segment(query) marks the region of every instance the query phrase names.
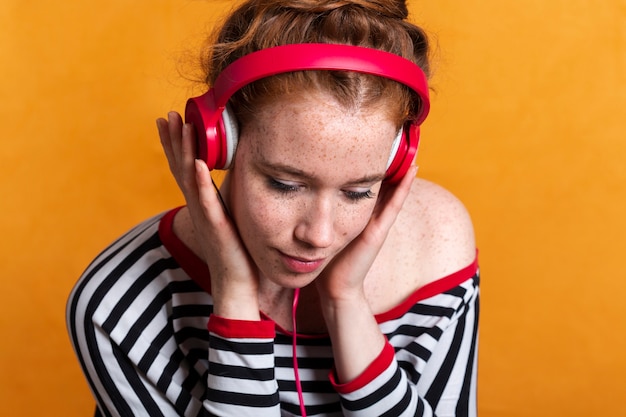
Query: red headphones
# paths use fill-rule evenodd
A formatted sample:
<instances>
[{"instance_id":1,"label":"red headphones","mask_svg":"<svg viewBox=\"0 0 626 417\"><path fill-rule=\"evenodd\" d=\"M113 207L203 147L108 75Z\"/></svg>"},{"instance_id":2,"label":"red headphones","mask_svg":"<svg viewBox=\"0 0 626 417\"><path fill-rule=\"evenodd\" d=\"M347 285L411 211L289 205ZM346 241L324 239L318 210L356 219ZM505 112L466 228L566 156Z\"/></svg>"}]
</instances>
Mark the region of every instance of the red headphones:
<instances>
[{"instance_id":1,"label":"red headphones","mask_svg":"<svg viewBox=\"0 0 626 417\"><path fill-rule=\"evenodd\" d=\"M419 142L419 127L428 114L430 106L426 76L419 66L406 59L394 54L374 49L349 45L331 44L291 44L258 50L233 62L219 74L212 89L201 96L192 98L187 101L184 119L195 126L197 141L197 156L207 162L209 169L226 169L230 167L238 140L237 122L227 107L227 102L234 93L246 85L262 78L282 73L304 70L354 71L383 77L402 83L417 93L421 101L420 111L415 120L407 123L399 133L393 145L386 173L386 181L397 182L406 174L416 155Z\"/></svg>"}]
</instances>

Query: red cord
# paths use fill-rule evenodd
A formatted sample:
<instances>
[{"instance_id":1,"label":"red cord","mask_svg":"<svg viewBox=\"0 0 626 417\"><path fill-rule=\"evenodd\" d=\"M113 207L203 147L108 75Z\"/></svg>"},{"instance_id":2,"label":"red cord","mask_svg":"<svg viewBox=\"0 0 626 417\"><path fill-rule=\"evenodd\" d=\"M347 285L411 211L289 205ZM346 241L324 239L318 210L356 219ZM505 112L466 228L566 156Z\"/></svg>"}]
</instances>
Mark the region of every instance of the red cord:
<instances>
[{"instance_id":1,"label":"red cord","mask_svg":"<svg viewBox=\"0 0 626 417\"><path fill-rule=\"evenodd\" d=\"M300 289L296 287L294 294L292 310L292 348L293 364L296 388L297 390L301 414L304 417L306 417L306 411L303 398L303 393L299 376L298 366L297 359L297 343L296 316L297 308L299 297Z\"/></svg>"}]
</instances>

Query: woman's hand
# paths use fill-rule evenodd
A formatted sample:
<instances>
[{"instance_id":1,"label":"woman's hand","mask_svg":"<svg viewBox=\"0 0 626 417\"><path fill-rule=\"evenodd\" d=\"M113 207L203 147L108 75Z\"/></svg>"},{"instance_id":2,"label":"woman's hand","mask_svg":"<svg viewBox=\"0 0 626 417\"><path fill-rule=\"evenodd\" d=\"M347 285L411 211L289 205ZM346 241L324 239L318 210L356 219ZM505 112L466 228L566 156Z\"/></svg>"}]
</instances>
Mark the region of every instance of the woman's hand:
<instances>
[{"instance_id":1,"label":"woman's hand","mask_svg":"<svg viewBox=\"0 0 626 417\"><path fill-rule=\"evenodd\" d=\"M363 295L363 282L383 244L409 193L418 168L414 165L397 185L384 183L381 187L379 197L370 219L363 232L335 257L316 281L317 288L322 298L329 301L336 300L349 299Z\"/></svg>"},{"instance_id":2,"label":"woman's hand","mask_svg":"<svg viewBox=\"0 0 626 417\"><path fill-rule=\"evenodd\" d=\"M183 193L194 228L194 238L201 248L203 257L209 268L212 294L214 301L214 314L231 319L252 320L259 320L258 293L258 281L256 269L239 236L235 225L225 210L216 192L206 163L195 158L195 132L191 124L183 124L181 116L175 112L170 112L167 120L160 118L156 122L162 146L168 161L169 167L179 187Z\"/></svg>"}]
</instances>

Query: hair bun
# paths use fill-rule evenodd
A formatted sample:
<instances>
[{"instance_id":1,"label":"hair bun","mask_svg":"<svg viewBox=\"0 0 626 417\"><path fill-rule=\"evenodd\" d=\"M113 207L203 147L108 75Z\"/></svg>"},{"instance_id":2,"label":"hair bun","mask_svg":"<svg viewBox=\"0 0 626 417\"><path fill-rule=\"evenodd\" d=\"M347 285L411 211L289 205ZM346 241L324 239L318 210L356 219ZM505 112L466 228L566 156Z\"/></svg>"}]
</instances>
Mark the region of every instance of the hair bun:
<instances>
[{"instance_id":1,"label":"hair bun","mask_svg":"<svg viewBox=\"0 0 626 417\"><path fill-rule=\"evenodd\" d=\"M357 4L364 8L372 10L387 17L400 19L403 20L408 17L408 9L405 0L352 0L345 3L350 3Z\"/></svg>"},{"instance_id":2,"label":"hair bun","mask_svg":"<svg viewBox=\"0 0 626 417\"><path fill-rule=\"evenodd\" d=\"M274 4L277 6L317 12L329 11L346 7L359 7L389 18L395 18L403 20L408 17L408 9L405 0L265 0L258 3L266 5Z\"/></svg>"}]
</instances>

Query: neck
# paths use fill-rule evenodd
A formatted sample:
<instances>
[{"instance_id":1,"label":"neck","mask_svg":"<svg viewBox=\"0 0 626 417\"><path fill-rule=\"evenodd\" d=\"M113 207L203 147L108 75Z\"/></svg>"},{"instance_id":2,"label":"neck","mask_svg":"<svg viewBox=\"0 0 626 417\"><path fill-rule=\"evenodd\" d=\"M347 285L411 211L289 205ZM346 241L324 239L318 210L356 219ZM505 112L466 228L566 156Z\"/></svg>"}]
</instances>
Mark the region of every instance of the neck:
<instances>
[{"instance_id":1,"label":"neck","mask_svg":"<svg viewBox=\"0 0 626 417\"><path fill-rule=\"evenodd\" d=\"M292 319L294 295L294 289L280 287L266 280L261 279L259 294L261 308L262 312L277 323L282 329L293 331ZM297 332L311 334L325 334L327 331L321 311L317 290L314 283L300 289L299 299L297 309Z\"/></svg>"}]
</instances>

